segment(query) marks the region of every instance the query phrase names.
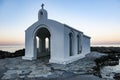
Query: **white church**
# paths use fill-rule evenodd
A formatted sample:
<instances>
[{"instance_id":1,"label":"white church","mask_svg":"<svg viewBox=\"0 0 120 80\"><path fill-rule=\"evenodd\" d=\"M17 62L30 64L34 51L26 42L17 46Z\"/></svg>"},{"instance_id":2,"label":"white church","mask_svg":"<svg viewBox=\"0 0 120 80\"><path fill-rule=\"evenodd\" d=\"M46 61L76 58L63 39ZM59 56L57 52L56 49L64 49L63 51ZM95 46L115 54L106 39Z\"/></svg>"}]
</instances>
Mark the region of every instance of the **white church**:
<instances>
[{"instance_id":1,"label":"white church","mask_svg":"<svg viewBox=\"0 0 120 80\"><path fill-rule=\"evenodd\" d=\"M65 24L63 24L54 20L48 19L48 14L46 10L44 8L44 4L42 4L42 9L39 10L38 15L38 21L31 25L25 32L25 56L21 57L24 59L29 60L34 60L42 57L45 56L49 55L50 57L49 62L52 63L63 64L67 64L82 58L85 57L86 54L90 53L90 37L85 35L84 33L69 26Z\"/></svg>"}]
</instances>

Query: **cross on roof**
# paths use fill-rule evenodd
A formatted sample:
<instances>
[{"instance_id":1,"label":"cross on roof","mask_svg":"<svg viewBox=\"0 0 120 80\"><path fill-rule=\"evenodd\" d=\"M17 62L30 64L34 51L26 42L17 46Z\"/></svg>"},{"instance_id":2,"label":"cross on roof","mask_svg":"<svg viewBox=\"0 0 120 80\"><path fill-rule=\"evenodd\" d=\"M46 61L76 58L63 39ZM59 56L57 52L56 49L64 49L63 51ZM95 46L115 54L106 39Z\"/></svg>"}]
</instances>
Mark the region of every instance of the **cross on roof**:
<instances>
[{"instance_id":1,"label":"cross on roof","mask_svg":"<svg viewBox=\"0 0 120 80\"><path fill-rule=\"evenodd\" d=\"M42 6L42 10L44 8L44 4L42 2L41 8Z\"/></svg>"}]
</instances>

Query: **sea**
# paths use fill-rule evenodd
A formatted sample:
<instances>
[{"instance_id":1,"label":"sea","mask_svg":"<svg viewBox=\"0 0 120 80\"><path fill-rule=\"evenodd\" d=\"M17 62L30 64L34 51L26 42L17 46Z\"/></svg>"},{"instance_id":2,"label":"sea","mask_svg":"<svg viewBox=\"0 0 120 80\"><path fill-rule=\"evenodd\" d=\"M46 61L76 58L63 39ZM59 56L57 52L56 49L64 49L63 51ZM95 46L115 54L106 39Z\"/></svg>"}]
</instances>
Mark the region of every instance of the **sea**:
<instances>
[{"instance_id":1,"label":"sea","mask_svg":"<svg viewBox=\"0 0 120 80\"><path fill-rule=\"evenodd\" d=\"M110 45L112 44L108 44L106 45L103 44L99 45L90 45L93 47L120 47L120 44L114 44Z\"/></svg>"},{"instance_id":2,"label":"sea","mask_svg":"<svg viewBox=\"0 0 120 80\"><path fill-rule=\"evenodd\" d=\"M4 51L13 52L14 52L21 49L25 48L25 46L23 45L0 45L0 50Z\"/></svg>"},{"instance_id":3,"label":"sea","mask_svg":"<svg viewBox=\"0 0 120 80\"><path fill-rule=\"evenodd\" d=\"M19 50L25 48L25 45L0 45L0 50L11 52L16 52L14 51ZM93 47L120 47L120 45L90 45Z\"/></svg>"}]
</instances>

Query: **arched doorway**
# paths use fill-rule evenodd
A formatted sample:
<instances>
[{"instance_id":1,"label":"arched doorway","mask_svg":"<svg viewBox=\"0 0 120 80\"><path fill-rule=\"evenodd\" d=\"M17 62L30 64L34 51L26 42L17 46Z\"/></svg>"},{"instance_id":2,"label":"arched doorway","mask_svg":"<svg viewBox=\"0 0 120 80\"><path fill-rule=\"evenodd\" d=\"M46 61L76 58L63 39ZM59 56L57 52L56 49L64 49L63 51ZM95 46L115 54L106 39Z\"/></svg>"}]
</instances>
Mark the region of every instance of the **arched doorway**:
<instances>
[{"instance_id":1,"label":"arched doorway","mask_svg":"<svg viewBox=\"0 0 120 80\"><path fill-rule=\"evenodd\" d=\"M35 43L34 44L36 48L35 49L36 55L37 53L37 58L40 58L41 57L50 55L50 33L48 29L43 27L37 30L35 38L36 38Z\"/></svg>"}]
</instances>

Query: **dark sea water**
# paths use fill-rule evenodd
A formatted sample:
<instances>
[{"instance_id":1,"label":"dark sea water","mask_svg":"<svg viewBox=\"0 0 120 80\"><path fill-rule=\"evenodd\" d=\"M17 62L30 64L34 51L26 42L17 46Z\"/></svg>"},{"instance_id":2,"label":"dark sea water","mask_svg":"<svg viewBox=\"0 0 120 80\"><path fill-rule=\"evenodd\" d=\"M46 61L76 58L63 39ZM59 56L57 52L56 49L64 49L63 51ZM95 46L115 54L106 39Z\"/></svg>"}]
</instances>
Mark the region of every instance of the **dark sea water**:
<instances>
[{"instance_id":1,"label":"dark sea water","mask_svg":"<svg viewBox=\"0 0 120 80\"><path fill-rule=\"evenodd\" d=\"M15 52L17 50L25 48L25 46L23 45L0 45L0 50L11 52Z\"/></svg>"}]
</instances>

